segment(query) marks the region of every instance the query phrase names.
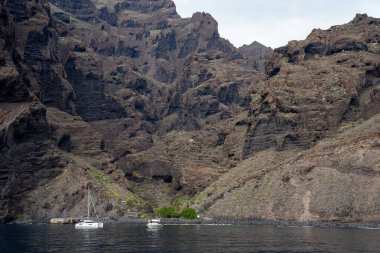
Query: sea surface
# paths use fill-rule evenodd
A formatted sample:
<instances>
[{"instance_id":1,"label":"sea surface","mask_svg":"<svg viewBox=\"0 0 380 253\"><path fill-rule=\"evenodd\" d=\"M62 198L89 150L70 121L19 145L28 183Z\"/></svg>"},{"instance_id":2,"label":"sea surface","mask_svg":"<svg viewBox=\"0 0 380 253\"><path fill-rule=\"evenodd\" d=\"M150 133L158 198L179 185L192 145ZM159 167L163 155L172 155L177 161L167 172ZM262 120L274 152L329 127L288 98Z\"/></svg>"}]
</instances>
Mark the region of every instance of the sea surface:
<instances>
[{"instance_id":1,"label":"sea surface","mask_svg":"<svg viewBox=\"0 0 380 253\"><path fill-rule=\"evenodd\" d=\"M144 224L104 224L104 228L95 230L76 230L73 225L0 225L0 252L119 252L380 252L380 230L372 229L348 228L289 227L221 225L165 225L159 229L148 229Z\"/></svg>"}]
</instances>

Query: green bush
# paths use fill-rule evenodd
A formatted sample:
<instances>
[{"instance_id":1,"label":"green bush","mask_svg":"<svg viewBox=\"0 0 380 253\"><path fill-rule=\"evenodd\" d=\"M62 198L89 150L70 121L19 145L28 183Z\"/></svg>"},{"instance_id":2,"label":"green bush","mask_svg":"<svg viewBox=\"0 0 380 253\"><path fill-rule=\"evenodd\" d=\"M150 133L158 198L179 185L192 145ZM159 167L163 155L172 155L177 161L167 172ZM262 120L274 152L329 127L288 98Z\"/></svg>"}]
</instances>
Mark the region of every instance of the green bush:
<instances>
[{"instance_id":1,"label":"green bush","mask_svg":"<svg viewBox=\"0 0 380 253\"><path fill-rule=\"evenodd\" d=\"M139 213L139 218L143 219L147 219L150 217L145 213Z\"/></svg>"},{"instance_id":2,"label":"green bush","mask_svg":"<svg viewBox=\"0 0 380 253\"><path fill-rule=\"evenodd\" d=\"M155 214L162 218L177 218L179 217L179 213L177 212L176 211L174 207L161 207L160 209L156 210Z\"/></svg>"},{"instance_id":3,"label":"green bush","mask_svg":"<svg viewBox=\"0 0 380 253\"><path fill-rule=\"evenodd\" d=\"M186 208L184 209L180 212L180 216L186 219L196 219L197 217L197 213L195 209L191 208Z\"/></svg>"},{"instance_id":4,"label":"green bush","mask_svg":"<svg viewBox=\"0 0 380 253\"><path fill-rule=\"evenodd\" d=\"M197 213L195 209L191 208L186 208L179 212L176 211L174 207L162 207L159 209L155 211L156 215L157 215L161 218L177 218L181 217L187 219L196 219L197 217Z\"/></svg>"},{"instance_id":5,"label":"green bush","mask_svg":"<svg viewBox=\"0 0 380 253\"><path fill-rule=\"evenodd\" d=\"M20 214L18 212L15 216L15 219L18 220L24 220L29 218L28 215L24 214Z\"/></svg>"}]
</instances>

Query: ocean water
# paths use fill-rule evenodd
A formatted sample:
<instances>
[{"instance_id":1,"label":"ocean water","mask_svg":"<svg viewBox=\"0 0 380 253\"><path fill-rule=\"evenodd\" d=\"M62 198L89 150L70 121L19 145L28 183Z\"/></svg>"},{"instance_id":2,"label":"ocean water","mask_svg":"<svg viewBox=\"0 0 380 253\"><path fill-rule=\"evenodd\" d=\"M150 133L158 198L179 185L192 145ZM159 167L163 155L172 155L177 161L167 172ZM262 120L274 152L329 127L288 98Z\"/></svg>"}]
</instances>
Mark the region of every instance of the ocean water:
<instances>
[{"instance_id":1,"label":"ocean water","mask_svg":"<svg viewBox=\"0 0 380 253\"><path fill-rule=\"evenodd\" d=\"M159 229L149 230L145 225L129 224L105 224L103 229L91 230L76 230L73 225L0 225L0 252L119 252L380 252L380 230L352 228L327 228L305 227L287 227L220 225L166 225Z\"/></svg>"}]
</instances>

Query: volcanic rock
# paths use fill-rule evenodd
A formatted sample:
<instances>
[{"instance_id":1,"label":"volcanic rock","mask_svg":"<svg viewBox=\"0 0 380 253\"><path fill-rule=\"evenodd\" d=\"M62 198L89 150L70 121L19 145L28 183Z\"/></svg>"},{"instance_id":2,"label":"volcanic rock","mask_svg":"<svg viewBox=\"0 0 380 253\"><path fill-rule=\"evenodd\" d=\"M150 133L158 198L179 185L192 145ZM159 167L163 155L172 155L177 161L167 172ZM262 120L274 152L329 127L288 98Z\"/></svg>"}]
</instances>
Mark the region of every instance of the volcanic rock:
<instances>
[{"instance_id":1,"label":"volcanic rock","mask_svg":"<svg viewBox=\"0 0 380 253\"><path fill-rule=\"evenodd\" d=\"M310 150L304 151L298 150L278 151L270 150L262 151L252 158L248 159L226 174L202 193L199 198L199 209L204 209L206 214L217 217L254 218L270 220L324 221L363 222L376 222L379 218L379 211L377 207L380 200L378 183L379 177L379 143L380 139L379 124L379 114L360 124L345 124L334 137L323 140Z\"/></svg>"},{"instance_id":2,"label":"volcanic rock","mask_svg":"<svg viewBox=\"0 0 380 253\"><path fill-rule=\"evenodd\" d=\"M248 128L243 151L245 160L205 190L198 198L198 207L208 215L220 217L258 218L268 220L329 221L378 221L380 212L376 205L379 201L378 189L379 153L379 102L377 94L379 87L379 54L378 48L379 20L365 15L358 15L350 23L325 30L314 30L305 41L291 41L287 46L276 49L266 67L269 78L253 89L248 119Z\"/></svg>"},{"instance_id":3,"label":"volcanic rock","mask_svg":"<svg viewBox=\"0 0 380 253\"><path fill-rule=\"evenodd\" d=\"M365 15L359 16L346 25L333 27L325 31L315 30L303 41L291 41L287 46L277 49L268 62L266 70L270 78L260 87L256 88L252 95L249 128L243 155L248 157L258 151L273 147L280 150L296 147L308 148L313 146L316 142L338 128L342 122L369 118L379 112L377 93L379 82L378 70L379 66L379 52L370 48L376 48L377 35L379 31L378 20ZM310 45L319 45L326 49L319 51L311 57ZM351 46L355 44L364 46Z\"/></svg>"},{"instance_id":4,"label":"volcanic rock","mask_svg":"<svg viewBox=\"0 0 380 253\"><path fill-rule=\"evenodd\" d=\"M244 45L239 48L238 47L238 52L241 53L244 58L251 59L253 62L253 66L259 70L261 71L265 71L265 60L272 54L273 50L272 48L268 47L267 47L256 41L248 45Z\"/></svg>"}]
</instances>

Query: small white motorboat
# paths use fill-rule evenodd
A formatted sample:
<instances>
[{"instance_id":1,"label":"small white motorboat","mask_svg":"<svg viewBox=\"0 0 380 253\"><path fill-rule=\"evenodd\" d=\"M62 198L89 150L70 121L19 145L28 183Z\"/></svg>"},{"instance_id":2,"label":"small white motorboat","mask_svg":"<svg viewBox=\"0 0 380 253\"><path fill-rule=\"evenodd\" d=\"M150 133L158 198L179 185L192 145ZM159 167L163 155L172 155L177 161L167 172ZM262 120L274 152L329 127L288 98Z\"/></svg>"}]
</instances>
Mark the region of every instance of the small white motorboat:
<instances>
[{"instance_id":1,"label":"small white motorboat","mask_svg":"<svg viewBox=\"0 0 380 253\"><path fill-rule=\"evenodd\" d=\"M157 228L162 227L162 224L160 223L160 219L152 219L148 221L147 226L149 228Z\"/></svg>"},{"instance_id":2,"label":"small white motorboat","mask_svg":"<svg viewBox=\"0 0 380 253\"><path fill-rule=\"evenodd\" d=\"M87 207L88 209L87 218L80 221L79 223L75 224L75 228L80 229L84 229L99 228L103 228L103 223L99 221L96 211L94 203L90 194L90 190L88 188L88 196ZM93 205L94 211L96 215L97 219L97 221L94 221L90 219L90 207L91 203Z\"/></svg>"}]
</instances>

